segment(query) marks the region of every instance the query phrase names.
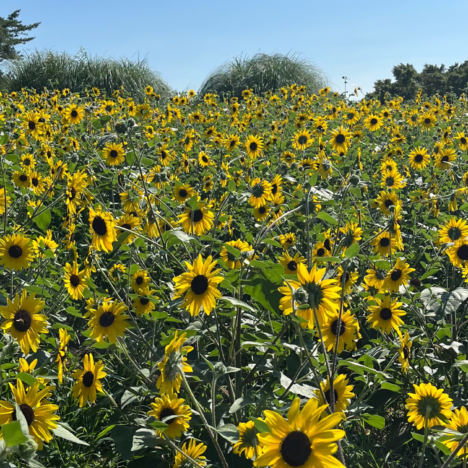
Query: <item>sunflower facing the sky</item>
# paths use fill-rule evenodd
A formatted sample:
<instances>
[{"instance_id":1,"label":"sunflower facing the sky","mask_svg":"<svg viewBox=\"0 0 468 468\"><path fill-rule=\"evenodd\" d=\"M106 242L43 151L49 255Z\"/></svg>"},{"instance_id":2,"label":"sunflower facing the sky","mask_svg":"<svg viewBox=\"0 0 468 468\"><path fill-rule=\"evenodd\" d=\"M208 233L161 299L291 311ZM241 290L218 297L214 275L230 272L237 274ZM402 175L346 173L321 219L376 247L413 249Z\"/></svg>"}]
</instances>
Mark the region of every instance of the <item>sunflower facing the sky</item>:
<instances>
[{"instance_id":1,"label":"sunflower facing the sky","mask_svg":"<svg viewBox=\"0 0 468 468\"><path fill-rule=\"evenodd\" d=\"M33 436L39 447L39 451L43 449L43 442L49 443L53 436L51 431L57 428L56 422L61 418L54 413L60 408L57 405L49 403L48 399L52 394L53 387L44 387L41 391L39 381L35 382L29 389L25 389L22 381L18 379L16 387L10 381L9 386L14 396L15 402L19 405L28 426L29 434ZM9 402L0 399L0 426L4 425L17 420L15 406Z\"/></svg>"},{"instance_id":2,"label":"sunflower facing the sky","mask_svg":"<svg viewBox=\"0 0 468 468\"><path fill-rule=\"evenodd\" d=\"M108 338L110 343L115 343L118 336L123 336L125 331L129 326L129 323L125 320L129 318L125 313L127 306L121 302L113 301L110 299L105 299L102 304L95 309L91 309L89 313L91 317L88 323L91 333L90 337L100 343L104 341L104 338Z\"/></svg>"},{"instance_id":3,"label":"sunflower facing the sky","mask_svg":"<svg viewBox=\"0 0 468 468\"><path fill-rule=\"evenodd\" d=\"M184 296L181 306L186 308L192 317L199 314L202 307L205 313L209 315L216 305L216 298L221 298L221 293L218 288L219 284L225 279L218 275L222 269L213 270L217 262L213 260L211 255L204 262L200 254L193 264L185 262L188 272L184 273L174 278L176 292L174 295L174 299Z\"/></svg>"},{"instance_id":4,"label":"sunflower facing the sky","mask_svg":"<svg viewBox=\"0 0 468 468\"><path fill-rule=\"evenodd\" d=\"M351 400L355 395L352 391L354 387L352 385L348 385L348 380L344 374L340 374L333 382L333 390L335 409L335 413L345 412L351 401ZM331 391L330 384L330 380L327 376L326 380L321 382L320 385L323 392L325 394L326 402L323 399L322 394L318 389L315 392L319 401L319 405L321 406L326 404L331 405L331 399L330 395Z\"/></svg>"},{"instance_id":5,"label":"sunflower facing the sky","mask_svg":"<svg viewBox=\"0 0 468 468\"><path fill-rule=\"evenodd\" d=\"M71 376L78 381L76 383L73 387L72 392L73 397L79 401L79 406L81 407L85 406L88 401L95 404L96 398L96 392L102 392L102 385L101 381L107 374L103 371L104 367L101 360L95 363L93 355L91 353L85 355L83 359L83 370L76 370Z\"/></svg>"},{"instance_id":6,"label":"sunflower facing the sky","mask_svg":"<svg viewBox=\"0 0 468 468\"><path fill-rule=\"evenodd\" d=\"M300 398L295 398L292 403L287 415L287 419L272 410L264 410L265 422L271 432L260 433L258 437L263 452L254 462L254 466L259 467L271 466L271 468L294 468L298 467L307 468L325 467L330 468L343 468L342 463L332 456L338 449L336 442L345 436L345 431L334 428L344 419L343 413L335 413L320 419L327 406L326 404L319 406L319 401L314 398L309 399L300 412Z\"/></svg>"},{"instance_id":7,"label":"sunflower facing the sky","mask_svg":"<svg viewBox=\"0 0 468 468\"><path fill-rule=\"evenodd\" d=\"M437 425L444 425L444 422L451 418L452 414L451 410L452 404L452 399L445 393L443 389L438 389L430 383L422 383L419 385L413 384L416 393L408 393L409 398L405 400L407 401L405 406L408 410L408 421L414 424L418 430L426 426L430 428Z\"/></svg>"},{"instance_id":8,"label":"sunflower facing the sky","mask_svg":"<svg viewBox=\"0 0 468 468\"><path fill-rule=\"evenodd\" d=\"M1 326L4 333L9 333L19 344L22 351L25 355L29 354L31 348L35 354L39 346L40 340L39 334L48 334L47 326L48 325L46 316L38 313L43 309L45 303L35 296L33 292L28 298L26 289L25 288L20 296L17 293L12 303L8 297L6 306L0 306L0 313L5 320Z\"/></svg>"},{"instance_id":9,"label":"sunflower facing the sky","mask_svg":"<svg viewBox=\"0 0 468 468\"><path fill-rule=\"evenodd\" d=\"M21 234L14 234L3 237L0 241L0 264L4 265L6 269L15 270L21 270L27 268L34 258L32 247L29 238Z\"/></svg>"},{"instance_id":10,"label":"sunflower facing the sky","mask_svg":"<svg viewBox=\"0 0 468 468\"><path fill-rule=\"evenodd\" d=\"M390 296L384 296L382 300L377 297L373 298L377 305L369 307L370 314L367 318L367 321L372 328L376 329L388 334L393 330L394 330L401 336L400 326L404 324L403 320L399 317L406 315L405 311L401 309L402 303L396 299L392 300Z\"/></svg>"},{"instance_id":11,"label":"sunflower facing the sky","mask_svg":"<svg viewBox=\"0 0 468 468\"><path fill-rule=\"evenodd\" d=\"M173 417L167 421L168 427L160 432L173 439L180 437L189 429L189 422L191 418L192 412L189 406L184 404L185 400L174 395L168 395L164 394L159 398L157 397L153 403L151 403L152 410L146 413L150 416L152 416L159 421L164 422L164 418ZM156 434L160 433L156 430Z\"/></svg>"}]
</instances>

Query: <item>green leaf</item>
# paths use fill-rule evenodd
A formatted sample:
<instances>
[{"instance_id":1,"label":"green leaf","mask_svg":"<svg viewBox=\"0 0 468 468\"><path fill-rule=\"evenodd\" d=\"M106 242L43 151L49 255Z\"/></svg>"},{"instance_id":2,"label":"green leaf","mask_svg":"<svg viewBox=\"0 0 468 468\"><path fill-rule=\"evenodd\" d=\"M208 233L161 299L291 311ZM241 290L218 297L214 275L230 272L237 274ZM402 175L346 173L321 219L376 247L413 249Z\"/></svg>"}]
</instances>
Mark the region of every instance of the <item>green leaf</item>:
<instances>
[{"instance_id":1,"label":"green leaf","mask_svg":"<svg viewBox=\"0 0 468 468\"><path fill-rule=\"evenodd\" d=\"M241 256L241 252L237 249L226 243L222 245L227 251L237 259Z\"/></svg>"},{"instance_id":2,"label":"green leaf","mask_svg":"<svg viewBox=\"0 0 468 468\"><path fill-rule=\"evenodd\" d=\"M266 244L272 245L277 247L282 248L282 245L277 241L273 239L267 238L262 241L262 242Z\"/></svg>"},{"instance_id":3,"label":"green leaf","mask_svg":"<svg viewBox=\"0 0 468 468\"><path fill-rule=\"evenodd\" d=\"M33 376L27 373L22 372L17 374L16 377L17 378L21 380L25 383L30 386L33 386L37 381Z\"/></svg>"},{"instance_id":4,"label":"green leaf","mask_svg":"<svg viewBox=\"0 0 468 468\"><path fill-rule=\"evenodd\" d=\"M236 426L232 424L225 424L225 425L217 429L217 432L224 438L233 444L239 441L239 432Z\"/></svg>"},{"instance_id":5,"label":"green leaf","mask_svg":"<svg viewBox=\"0 0 468 468\"><path fill-rule=\"evenodd\" d=\"M420 434L414 433L412 433L412 437L416 440L420 442L424 443L424 436Z\"/></svg>"},{"instance_id":6,"label":"green leaf","mask_svg":"<svg viewBox=\"0 0 468 468\"><path fill-rule=\"evenodd\" d=\"M242 397L237 399L229 409L229 413L232 414L244 407L254 403L253 399L247 396L246 397Z\"/></svg>"},{"instance_id":7,"label":"green leaf","mask_svg":"<svg viewBox=\"0 0 468 468\"><path fill-rule=\"evenodd\" d=\"M112 426L109 426L99 433L95 440L97 441L109 432L116 426L114 425L110 425Z\"/></svg>"},{"instance_id":8,"label":"green leaf","mask_svg":"<svg viewBox=\"0 0 468 468\"><path fill-rule=\"evenodd\" d=\"M354 257L359 254L360 248L358 242L354 242L351 246L346 249L345 253L345 257L349 259Z\"/></svg>"},{"instance_id":9,"label":"green leaf","mask_svg":"<svg viewBox=\"0 0 468 468\"><path fill-rule=\"evenodd\" d=\"M154 430L150 429L142 428L137 430L133 438L133 441L131 449L132 452L155 447L158 445L158 439L156 438Z\"/></svg>"},{"instance_id":10,"label":"green leaf","mask_svg":"<svg viewBox=\"0 0 468 468\"><path fill-rule=\"evenodd\" d=\"M365 412L362 416L363 421L369 425L378 429L383 429L385 426L385 418L381 416L377 415L373 415L366 413Z\"/></svg>"},{"instance_id":11,"label":"green leaf","mask_svg":"<svg viewBox=\"0 0 468 468\"><path fill-rule=\"evenodd\" d=\"M335 256L327 256L325 257L321 257L318 259L316 260L320 260L322 262L340 262L340 258Z\"/></svg>"},{"instance_id":12,"label":"green leaf","mask_svg":"<svg viewBox=\"0 0 468 468\"><path fill-rule=\"evenodd\" d=\"M46 231L51 221L51 213L49 209L48 209L44 211L43 211L37 216L35 216L33 220L36 224L41 230Z\"/></svg>"},{"instance_id":13,"label":"green leaf","mask_svg":"<svg viewBox=\"0 0 468 468\"><path fill-rule=\"evenodd\" d=\"M374 374L386 379L388 379L392 377L380 371L361 364L357 362L353 361L349 361L341 360L339 362L339 367L344 366L349 368L361 375L364 375L364 372Z\"/></svg>"},{"instance_id":14,"label":"green leaf","mask_svg":"<svg viewBox=\"0 0 468 468\"><path fill-rule=\"evenodd\" d=\"M0 138L0 145L6 145L6 143L7 143L9 139L9 135L7 133L3 134Z\"/></svg>"},{"instance_id":15,"label":"green leaf","mask_svg":"<svg viewBox=\"0 0 468 468\"><path fill-rule=\"evenodd\" d=\"M381 388L395 392L399 392L401 388L398 385L387 382L383 382L381 386Z\"/></svg>"},{"instance_id":16,"label":"green leaf","mask_svg":"<svg viewBox=\"0 0 468 468\"><path fill-rule=\"evenodd\" d=\"M133 456L132 451L133 441L133 437L136 431L136 427L124 426L115 426L110 433L113 440L114 440L117 452L120 454L123 460L130 460Z\"/></svg>"},{"instance_id":17,"label":"green leaf","mask_svg":"<svg viewBox=\"0 0 468 468\"><path fill-rule=\"evenodd\" d=\"M52 429L52 432L58 437L60 437L74 443L81 445L89 446L89 444L82 440L77 437L63 426L59 423L57 423L57 427L56 429Z\"/></svg>"},{"instance_id":18,"label":"green leaf","mask_svg":"<svg viewBox=\"0 0 468 468\"><path fill-rule=\"evenodd\" d=\"M238 307L242 309L251 311L251 312L255 313L256 311L253 307L246 303L232 297L226 296L224 296L219 299L226 302L228 302L235 307Z\"/></svg>"},{"instance_id":19,"label":"green leaf","mask_svg":"<svg viewBox=\"0 0 468 468\"><path fill-rule=\"evenodd\" d=\"M19 445L26 442L28 439L23 433L21 429L21 425L19 421L14 421L4 425L1 427L4 441L7 447L11 447Z\"/></svg>"},{"instance_id":20,"label":"green leaf","mask_svg":"<svg viewBox=\"0 0 468 468\"><path fill-rule=\"evenodd\" d=\"M439 271L439 268L435 268L430 270L424 274L423 275L420 279L422 280L420 281L424 280L430 276L431 276Z\"/></svg>"},{"instance_id":21,"label":"green leaf","mask_svg":"<svg viewBox=\"0 0 468 468\"><path fill-rule=\"evenodd\" d=\"M195 194L191 199L186 202L193 212L199 209L198 200L197 202L197 197Z\"/></svg>"},{"instance_id":22,"label":"green leaf","mask_svg":"<svg viewBox=\"0 0 468 468\"><path fill-rule=\"evenodd\" d=\"M231 180L228 185L228 188L229 192L234 192L236 189L236 184L234 180Z\"/></svg>"},{"instance_id":23,"label":"green leaf","mask_svg":"<svg viewBox=\"0 0 468 468\"><path fill-rule=\"evenodd\" d=\"M338 221L330 215L327 213L323 211L322 211L318 213L317 218L327 222L328 223L333 225L337 225L338 223Z\"/></svg>"},{"instance_id":24,"label":"green leaf","mask_svg":"<svg viewBox=\"0 0 468 468\"><path fill-rule=\"evenodd\" d=\"M268 425L263 421L257 418L253 417L251 419L254 423L256 428L260 433L267 432L271 432L271 431Z\"/></svg>"}]
</instances>

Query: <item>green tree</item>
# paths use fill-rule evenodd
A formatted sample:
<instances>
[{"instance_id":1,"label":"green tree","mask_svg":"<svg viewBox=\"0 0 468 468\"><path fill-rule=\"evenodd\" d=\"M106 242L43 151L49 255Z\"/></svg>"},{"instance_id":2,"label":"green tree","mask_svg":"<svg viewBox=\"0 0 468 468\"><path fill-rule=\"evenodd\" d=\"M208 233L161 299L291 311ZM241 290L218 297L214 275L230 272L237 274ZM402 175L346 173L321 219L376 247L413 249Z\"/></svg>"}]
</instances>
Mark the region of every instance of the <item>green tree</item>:
<instances>
[{"instance_id":1,"label":"green tree","mask_svg":"<svg viewBox=\"0 0 468 468\"><path fill-rule=\"evenodd\" d=\"M20 57L20 54L15 47L26 43L34 39L34 37L27 37L27 32L38 27L40 22L28 25L25 25L18 19L20 10L16 10L5 18L0 17L0 62L7 60L11 60Z\"/></svg>"}]
</instances>

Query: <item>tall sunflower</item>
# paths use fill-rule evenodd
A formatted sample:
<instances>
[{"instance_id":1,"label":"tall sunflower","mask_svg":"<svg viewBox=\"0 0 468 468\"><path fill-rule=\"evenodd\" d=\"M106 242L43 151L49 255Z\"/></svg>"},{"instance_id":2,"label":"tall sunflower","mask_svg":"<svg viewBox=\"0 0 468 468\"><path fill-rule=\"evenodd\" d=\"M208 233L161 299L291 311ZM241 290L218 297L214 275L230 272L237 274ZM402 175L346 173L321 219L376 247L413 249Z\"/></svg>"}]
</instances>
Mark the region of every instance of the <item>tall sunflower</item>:
<instances>
[{"instance_id":1,"label":"tall sunflower","mask_svg":"<svg viewBox=\"0 0 468 468\"><path fill-rule=\"evenodd\" d=\"M204 202L199 202L196 211L187 205L183 214L179 215L179 222L186 233L200 235L206 234L213 226L214 214L213 212L209 210L207 204Z\"/></svg>"},{"instance_id":2,"label":"tall sunflower","mask_svg":"<svg viewBox=\"0 0 468 468\"><path fill-rule=\"evenodd\" d=\"M383 120L381 116L370 114L372 115L370 115L364 119L364 124L367 129L372 132L374 132L378 130L382 127L383 123Z\"/></svg>"},{"instance_id":3,"label":"tall sunflower","mask_svg":"<svg viewBox=\"0 0 468 468\"><path fill-rule=\"evenodd\" d=\"M232 269L240 269L242 265L243 260L239 257L234 256L232 253L227 250L224 245L220 253L220 256L224 262L227 268ZM226 244L236 249L241 252L248 252L253 250L253 247L247 242L238 239L238 240L226 242Z\"/></svg>"},{"instance_id":4,"label":"tall sunflower","mask_svg":"<svg viewBox=\"0 0 468 468\"><path fill-rule=\"evenodd\" d=\"M404 258L398 258L394 266L388 273L386 278L384 282L384 287L392 291L397 292L402 285L405 286L408 284L409 278L409 274L415 270L414 268L410 268L409 264L405 262Z\"/></svg>"},{"instance_id":5,"label":"tall sunflower","mask_svg":"<svg viewBox=\"0 0 468 468\"><path fill-rule=\"evenodd\" d=\"M370 312L371 312L367 319L371 327L377 330L381 330L389 335L393 328L401 337L400 326L404 324L400 317L406 315L405 311L401 309L402 303L397 301L397 299L392 300L390 296L384 296L382 300L376 297L373 300L378 304L369 308Z\"/></svg>"},{"instance_id":6,"label":"tall sunflower","mask_svg":"<svg viewBox=\"0 0 468 468\"><path fill-rule=\"evenodd\" d=\"M51 431L57 428L56 422L61 418L57 415L53 413L59 409L57 405L49 403L46 399L52 395L53 387L46 387L40 390L40 383L36 382L26 391L22 381L18 379L16 387L11 383L9 383L10 388L14 396L15 401L19 406L27 422L29 433L35 440L38 444L39 450L43 450L43 442L49 443L53 436ZM0 426L2 426L16 420L16 410L14 405L6 401L0 400Z\"/></svg>"},{"instance_id":7,"label":"tall sunflower","mask_svg":"<svg viewBox=\"0 0 468 468\"><path fill-rule=\"evenodd\" d=\"M401 206L401 202L395 192L391 192L381 191L375 202L381 212L386 215L391 215L390 207L396 207Z\"/></svg>"},{"instance_id":8,"label":"tall sunflower","mask_svg":"<svg viewBox=\"0 0 468 468\"><path fill-rule=\"evenodd\" d=\"M123 336L125 330L130 326L126 319L130 318L124 313L127 308L124 304L110 299L109 298L104 300L104 302L95 309L91 309L89 314L91 317L88 323L91 333L90 337L99 343L103 342L104 338L108 338L110 343L115 343L118 336Z\"/></svg>"},{"instance_id":9,"label":"tall sunflower","mask_svg":"<svg viewBox=\"0 0 468 468\"><path fill-rule=\"evenodd\" d=\"M314 141L314 140L309 130L305 129L294 134L292 141L293 148L297 150L304 150L310 147Z\"/></svg>"},{"instance_id":10,"label":"tall sunflower","mask_svg":"<svg viewBox=\"0 0 468 468\"><path fill-rule=\"evenodd\" d=\"M426 384L422 383L419 385L413 384L416 393L408 393L409 398L405 400L407 401L405 406L408 410L408 421L414 424L418 430L426 426L430 428L436 425L443 425L446 420L451 418L452 414L451 410L452 404L452 399L445 393L443 389L438 389L430 383Z\"/></svg>"},{"instance_id":11,"label":"tall sunflower","mask_svg":"<svg viewBox=\"0 0 468 468\"><path fill-rule=\"evenodd\" d=\"M145 270L138 270L132 277L132 281L131 286L133 290L137 293L139 293L146 289L149 285L151 281L151 279L148 274L149 273Z\"/></svg>"},{"instance_id":12,"label":"tall sunflower","mask_svg":"<svg viewBox=\"0 0 468 468\"><path fill-rule=\"evenodd\" d=\"M330 139L330 143L332 146L333 150L339 153L346 153L348 149L351 144L351 133L349 129L345 129L342 125L341 127L336 129L332 131L332 138Z\"/></svg>"},{"instance_id":13,"label":"tall sunflower","mask_svg":"<svg viewBox=\"0 0 468 468\"><path fill-rule=\"evenodd\" d=\"M356 350L357 348L356 342L361 336L359 332L359 323L355 316L348 311L342 313L340 326L339 323L339 311L336 311L333 315L329 317L321 329L324 343L328 351L336 349L337 337L338 339L338 346L337 351L339 355L345 348L349 351Z\"/></svg>"},{"instance_id":14,"label":"tall sunflower","mask_svg":"<svg viewBox=\"0 0 468 468\"><path fill-rule=\"evenodd\" d=\"M410 164L413 169L419 169L417 170L423 169L429 164L430 160L430 156L428 153L426 148L418 147L410 152L409 156Z\"/></svg>"},{"instance_id":15,"label":"tall sunflower","mask_svg":"<svg viewBox=\"0 0 468 468\"><path fill-rule=\"evenodd\" d=\"M376 236L371 242L375 253L381 256L388 256L394 254L396 251L396 239L388 231L384 231L379 234L375 232Z\"/></svg>"},{"instance_id":16,"label":"tall sunflower","mask_svg":"<svg viewBox=\"0 0 468 468\"><path fill-rule=\"evenodd\" d=\"M382 180L381 185L387 189L398 189L402 188L406 186L406 182L404 180L403 176L395 168L391 170L387 170L382 173Z\"/></svg>"},{"instance_id":17,"label":"tall sunflower","mask_svg":"<svg viewBox=\"0 0 468 468\"><path fill-rule=\"evenodd\" d=\"M354 387L352 385L348 385L348 380L344 374L340 374L333 382L333 389L335 408L335 413L344 412L349 405L351 401L350 401L355 395L352 391ZM326 380L321 382L320 385L322 390L325 395L326 401L323 400L322 394L318 389L315 392L319 401L319 405L331 404L331 395L330 380L328 376Z\"/></svg>"},{"instance_id":18,"label":"tall sunflower","mask_svg":"<svg viewBox=\"0 0 468 468\"><path fill-rule=\"evenodd\" d=\"M263 140L260 136L256 135L257 136L249 135L245 143L245 150L251 159L255 159L262 153L264 144Z\"/></svg>"},{"instance_id":19,"label":"tall sunflower","mask_svg":"<svg viewBox=\"0 0 468 468\"><path fill-rule=\"evenodd\" d=\"M174 295L174 299L184 296L182 304L190 314L192 316L197 316L200 312L202 306L204 311L208 316L216 305L216 298L221 297L221 293L218 289L218 285L225 279L221 276L217 276L222 269L213 270L217 262L213 260L211 255L204 262L201 253L192 265L185 261L188 271L174 278L176 292Z\"/></svg>"},{"instance_id":20,"label":"tall sunflower","mask_svg":"<svg viewBox=\"0 0 468 468\"><path fill-rule=\"evenodd\" d=\"M3 237L0 241L0 264L4 265L6 269L15 270L21 270L27 268L34 258L32 247L29 238L21 234L14 234Z\"/></svg>"},{"instance_id":21,"label":"tall sunflower","mask_svg":"<svg viewBox=\"0 0 468 468\"><path fill-rule=\"evenodd\" d=\"M113 249L112 243L117 240L115 229L115 222L111 213L106 213L99 207L96 211L92 208L89 209L89 215L90 231L93 236L92 241L92 245L99 251L111 252Z\"/></svg>"},{"instance_id":22,"label":"tall sunflower","mask_svg":"<svg viewBox=\"0 0 468 468\"><path fill-rule=\"evenodd\" d=\"M39 334L48 334L47 325L48 325L46 316L38 313L43 309L45 303L38 298L35 298L35 293L32 293L28 298L26 289L22 291L21 298L17 293L12 303L8 297L6 306L0 306L0 313L5 320L1 326L4 333L9 333L19 344L23 353L26 355L31 351L36 352L39 346L40 340Z\"/></svg>"},{"instance_id":23,"label":"tall sunflower","mask_svg":"<svg viewBox=\"0 0 468 468\"><path fill-rule=\"evenodd\" d=\"M78 399L80 408L81 407L85 406L88 400L93 404L96 400L96 392L103 392L101 380L108 374L103 371L104 367L101 360L95 363L91 353L84 356L83 361L83 370L76 370L72 375L77 381L72 390L72 394L75 399Z\"/></svg>"},{"instance_id":24,"label":"tall sunflower","mask_svg":"<svg viewBox=\"0 0 468 468\"><path fill-rule=\"evenodd\" d=\"M140 290L139 297L134 300L132 304L135 309L135 314L139 316L144 314L148 314L155 309L155 306L151 299L156 297L152 295L156 292L148 287L145 288Z\"/></svg>"},{"instance_id":25,"label":"tall sunflower","mask_svg":"<svg viewBox=\"0 0 468 468\"><path fill-rule=\"evenodd\" d=\"M468 238L462 238L457 241L452 246L448 248L446 252L450 260L453 265L462 268L468 266Z\"/></svg>"},{"instance_id":26,"label":"tall sunflower","mask_svg":"<svg viewBox=\"0 0 468 468\"><path fill-rule=\"evenodd\" d=\"M152 416L163 423L165 418L173 417L165 423L169 426L161 431L156 431L156 435L163 433L167 436L173 439L179 437L189 429L189 422L191 419L192 412L189 406L184 404L185 400L174 395L168 395L164 394L159 398L157 397L153 403L151 403L152 410L146 413L150 416Z\"/></svg>"},{"instance_id":27,"label":"tall sunflower","mask_svg":"<svg viewBox=\"0 0 468 468\"><path fill-rule=\"evenodd\" d=\"M78 266L75 261L72 266L67 262L64 269L64 280L65 286L68 292L73 300L79 300L85 298L83 293L87 288L86 279L86 275L84 270L80 272Z\"/></svg>"},{"instance_id":28,"label":"tall sunflower","mask_svg":"<svg viewBox=\"0 0 468 468\"><path fill-rule=\"evenodd\" d=\"M79 106L75 104L72 104L66 108L63 113L64 116L66 120L69 124L76 124L82 121L85 115L85 109L81 106Z\"/></svg>"},{"instance_id":29,"label":"tall sunflower","mask_svg":"<svg viewBox=\"0 0 468 468\"><path fill-rule=\"evenodd\" d=\"M301 254L297 253L292 258L286 250L280 258L279 256L279 263L283 266L285 274L297 275L298 264L300 263L305 264L306 260Z\"/></svg>"},{"instance_id":30,"label":"tall sunflower","mask_svg":"<svg viewBox=\"0 0 468 468\"><path fill-rule=\"evenodd\" d=\"M271 466L271 468L289 468L293 467L312 468L320 467L335 468L343 468L342 464L332 456L338 449L336 442L345 436L344 430L333 429L344 419L343 413L335 413L319 420L327 405L319 406L318 400L314 398L310 399L300 412L300 398L295 398L288 412L287 420L277 413L269 410L264 411L265 415L265 421L271 432L259 433L258 438L262 448L262 454L254 461L254 466L259 467Z\"/></svg>"}]
</instances>

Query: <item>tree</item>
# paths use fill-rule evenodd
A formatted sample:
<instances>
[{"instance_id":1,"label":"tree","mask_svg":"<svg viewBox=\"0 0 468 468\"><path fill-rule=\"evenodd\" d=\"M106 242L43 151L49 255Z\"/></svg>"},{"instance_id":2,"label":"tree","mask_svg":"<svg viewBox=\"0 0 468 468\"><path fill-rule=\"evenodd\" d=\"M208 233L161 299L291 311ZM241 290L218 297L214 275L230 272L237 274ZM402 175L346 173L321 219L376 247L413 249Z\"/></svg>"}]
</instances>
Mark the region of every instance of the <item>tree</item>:
<instances>
[{"instance_id":1,"label":"tree","mask_svg":"<svg viewBox=\"0 0 468 468\"><path fill-rule=\"evenodd\" d=\"M0 62L7 60L11 60L20 57L20 53L16 50L16 46L24 44L34 39L34 37L25 37L29 31L38 27L40 22L28 25L25 25L18 19L20 10L16 10L5 18L0 17Z\"/></svg>"}]
</instances>

